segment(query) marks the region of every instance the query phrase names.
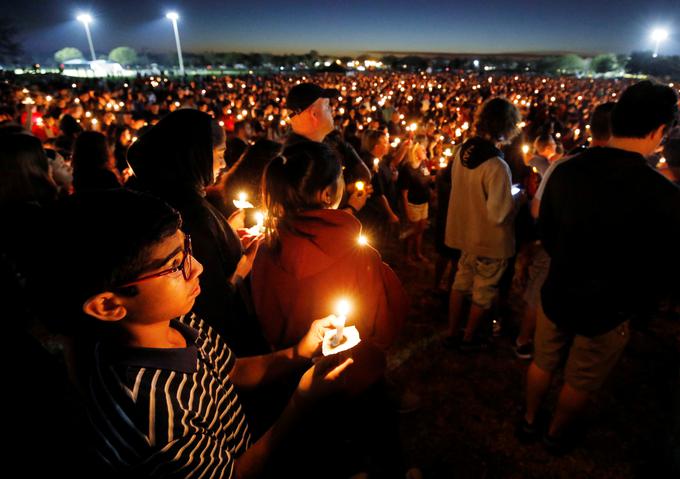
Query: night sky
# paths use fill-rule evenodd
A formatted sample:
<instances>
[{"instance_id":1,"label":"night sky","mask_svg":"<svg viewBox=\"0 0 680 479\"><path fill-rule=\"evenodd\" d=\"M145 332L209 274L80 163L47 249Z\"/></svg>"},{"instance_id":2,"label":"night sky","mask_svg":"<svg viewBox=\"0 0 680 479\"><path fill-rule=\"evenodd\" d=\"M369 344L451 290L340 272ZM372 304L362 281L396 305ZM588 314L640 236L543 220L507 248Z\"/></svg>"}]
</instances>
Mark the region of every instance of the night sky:
<instances>
[{"instance_id":1,"label":"night sky","mask_svg":"<svg viewBox=\"0 0 680 479\"><path fill-rule=\"evenodd\" d=\"M20 41L28 54L46 54L65 46L75 46L86 54L88 49L83 26L74 19L78 12L90 12L96 19L91 26L94 45L98 53L106 53L116 46L124 45L156 52L174 52L174 39L170 22L164 17L167 11L174 9L181 15L179 26L184 51L197 52L206 50L284 53L303 53L315 48L323 55L372 51L478 53L569 51L586 54L604 52L629 53L634 50L653 50L650 30L658 25L667 28L672 35L661 47L660 54L680 54L680 0L568 0L560 2L549 0L484 0L376 1L308 0L291 2L267 0L218 1L214 0L170 1L122 0L79 3L65 0L5 2L2 15L12 16L21 32Z\"/></svg>"}]
</instances>

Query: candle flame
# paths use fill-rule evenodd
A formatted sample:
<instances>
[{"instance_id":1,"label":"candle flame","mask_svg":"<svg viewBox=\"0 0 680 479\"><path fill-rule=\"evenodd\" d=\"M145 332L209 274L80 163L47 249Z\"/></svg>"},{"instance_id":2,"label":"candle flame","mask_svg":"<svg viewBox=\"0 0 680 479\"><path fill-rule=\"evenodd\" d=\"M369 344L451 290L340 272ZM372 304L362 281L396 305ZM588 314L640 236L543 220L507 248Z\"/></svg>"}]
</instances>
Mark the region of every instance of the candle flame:
<instances>
[{"instance_id":1,"label":"candle flame","mask_svg":"<svg viewBox=\"0 0 680 479\"><path fill-rule=\"evenodd\" d=\"M338 316L343 318L346 317L350 310L350 304L348 300L344 299L338 301L336 308Z\"/></svg>"}]
</instances>

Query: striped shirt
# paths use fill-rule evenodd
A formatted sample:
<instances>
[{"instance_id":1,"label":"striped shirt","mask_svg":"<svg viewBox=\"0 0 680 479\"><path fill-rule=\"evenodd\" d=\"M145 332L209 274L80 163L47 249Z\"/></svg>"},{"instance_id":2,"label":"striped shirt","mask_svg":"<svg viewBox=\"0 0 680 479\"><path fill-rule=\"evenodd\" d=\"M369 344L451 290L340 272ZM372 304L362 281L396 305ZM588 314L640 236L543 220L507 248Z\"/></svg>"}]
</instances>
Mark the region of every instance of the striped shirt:
<instances>
[{"instance_id":1,"label":"striped shirt","mask_svg":"<svg viewBox=\"0 0 680 479\"><path fill-rule=\"evenodd\" d=\"M234 476L234 460L250 446L250 436L246 420L237 394L229 376L235 362L232 352L216 333L192 313L171 322L171 326L185 337L188 347L171 349L141 348L124 348L106 343L96 343L93 353L93 362L87 390L88 411L94 432L95 448L102 459L118 472L143 477L229 478Z\"/></svg>"}]
</instances>

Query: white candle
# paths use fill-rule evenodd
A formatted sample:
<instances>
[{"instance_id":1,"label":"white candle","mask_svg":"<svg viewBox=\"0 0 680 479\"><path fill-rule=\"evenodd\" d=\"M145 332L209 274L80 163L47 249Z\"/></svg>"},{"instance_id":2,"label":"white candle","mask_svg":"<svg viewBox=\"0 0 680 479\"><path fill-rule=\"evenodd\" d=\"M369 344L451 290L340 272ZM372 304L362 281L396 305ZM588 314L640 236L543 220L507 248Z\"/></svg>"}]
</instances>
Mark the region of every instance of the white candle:
<instances>
[{"instance_id":1,"label":"white candle","mask_svg":"<svg viewBox=\"0 0 680 479\"><path fill-rule=\"evenodd\" d=\"M335 321L336 333L332 340L332 346L334 347L338 346L341 342L344 336L344 328L346 320L346 317L349 311L349 302L346 300L342 300L338 302L337 309L338 314Z\"/></svg>"},{"instance_id":2,"label":"white candle","mask_svg":"<svg viewBox=\"0 0 680 479\"><path fill-rule=\"evenodd\" d=\"M260 212L256 212L255 215L256 222L256 226L258 233L258 234L262 234L264 231L264 214Z\"/></svg>"}]
</instances>

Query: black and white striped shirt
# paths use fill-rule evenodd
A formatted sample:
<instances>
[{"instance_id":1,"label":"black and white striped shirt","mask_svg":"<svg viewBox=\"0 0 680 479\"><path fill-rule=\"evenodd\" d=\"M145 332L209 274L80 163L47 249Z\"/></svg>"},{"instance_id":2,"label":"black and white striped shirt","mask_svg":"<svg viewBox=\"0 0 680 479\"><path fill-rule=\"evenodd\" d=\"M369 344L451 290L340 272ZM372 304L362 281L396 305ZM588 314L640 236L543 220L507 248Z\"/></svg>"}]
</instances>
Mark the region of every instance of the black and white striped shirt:
<instances>
[{"instance_id":1,"label":"black and white striped shirt","mask_svg":"<svg viewBox=\"0 0 680 479\"><path fill-rule=\"evenodd\" d=\"M88 411L95 434L95 448L104 461L117 471L140 477L228 478L233 476L235 459L250 446L250 436L246 420L237 394L229 376L236 360L228 347L210 327L192 313L171 323L185 337L188 347L172 349L138 348L123 348L100 342L95 346L92 370L88 386Z\"/></svg>"}]
</instances>

